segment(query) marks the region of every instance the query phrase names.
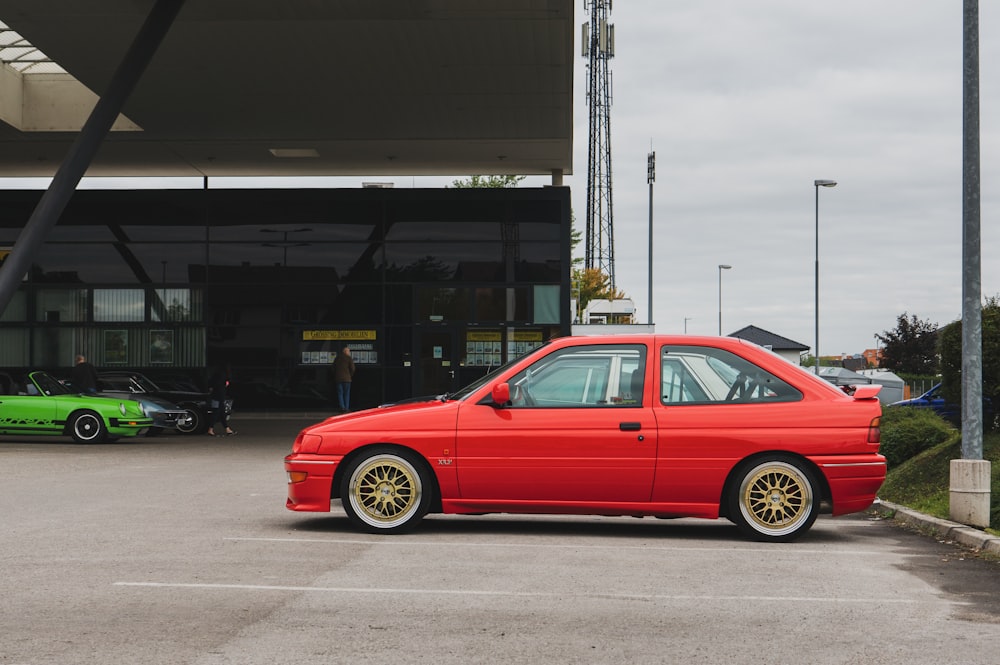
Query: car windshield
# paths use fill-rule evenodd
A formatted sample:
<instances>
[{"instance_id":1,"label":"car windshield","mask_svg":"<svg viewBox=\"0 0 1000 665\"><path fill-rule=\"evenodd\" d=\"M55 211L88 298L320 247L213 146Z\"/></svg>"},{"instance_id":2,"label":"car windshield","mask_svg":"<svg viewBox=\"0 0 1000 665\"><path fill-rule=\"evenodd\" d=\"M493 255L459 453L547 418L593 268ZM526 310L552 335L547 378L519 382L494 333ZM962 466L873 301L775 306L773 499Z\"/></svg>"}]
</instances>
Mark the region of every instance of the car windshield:
<instances>
[{"instance_id":1,"label":"car windshield","mask_svg":"<svg viewBox=\"0 0 1000 665\"><path fill-rule=\"evenodd\" d=\"M145 392L159 392L158 386L151 380L144 376L139 374L131 375L132 380Z\"/></svg>"},{"instance_id":2,"label":"car windshield","mask_svg":"<svg viewBox=\"0 0 1000 665\"><path fill-rule=\"evenodd\" d=\"M460 400L466 398L495 377L509 368L514 364L522 360L525 356L523 355L510 360L505 364L500 366L454 393L442 396L449 400ZM544 348L547 343L531 351L534 353Z\"/></svg>"},{"instance_id":3,"label":"car windshield","mask_svg":"<svg viewBox=\"0 0 1000 665\"><path fill-rule=\"evenodd\" d=\"M63 384L51 376L44 372L34 372L29 375L29 381L33 381L43 395L56 395L71 394L71 391Z\"/></svg>"}]
</instances>

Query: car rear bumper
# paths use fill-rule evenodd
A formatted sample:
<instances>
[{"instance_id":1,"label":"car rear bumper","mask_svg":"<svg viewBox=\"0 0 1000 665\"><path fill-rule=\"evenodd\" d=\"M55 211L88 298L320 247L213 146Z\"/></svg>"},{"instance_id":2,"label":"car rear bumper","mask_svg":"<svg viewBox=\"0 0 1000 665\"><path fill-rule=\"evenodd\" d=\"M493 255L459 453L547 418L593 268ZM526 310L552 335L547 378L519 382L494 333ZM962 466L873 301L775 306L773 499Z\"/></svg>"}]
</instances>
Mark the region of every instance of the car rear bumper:
<instances>
[{"instance_id":1,"label":"car rear bumper","mask_svg":"<svg viewBox=\"0 0 1000 665\"><path fill-rule=\"evenodd\" d=\"M881 486L885 479L887 469L885 459L882 455L858 455L854 456L810 457L824 475L831 491L832 515L839 515L862 511L869 507L874 501Z\"/></svg>"}]
</instances>

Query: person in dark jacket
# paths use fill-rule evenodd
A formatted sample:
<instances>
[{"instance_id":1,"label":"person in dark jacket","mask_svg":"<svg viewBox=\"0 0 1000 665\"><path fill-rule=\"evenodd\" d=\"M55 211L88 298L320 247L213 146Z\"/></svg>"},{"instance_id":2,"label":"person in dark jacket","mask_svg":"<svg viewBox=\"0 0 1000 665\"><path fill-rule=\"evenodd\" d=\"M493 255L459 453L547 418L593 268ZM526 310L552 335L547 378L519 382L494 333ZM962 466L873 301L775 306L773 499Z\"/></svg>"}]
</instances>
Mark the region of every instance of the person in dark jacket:
<instances>
[{"instance_id":1,"label":"person in dark jacket","mask_svg":"<svg viewBox=\"0 0 1000 665\"><path fill-rule=\"evenodd\" d=\"M73 389L82 394L93 394L97 392L98 382L98 377L96 369L91 363L87 362L85 356L79 354L76 358L76 363L71 372L70 379Z\"/></svg>"},{"instance_id":2,"label":"person in dark jacket","mask_svg":"<svg viewBox=\"0 0 1000 665\"><path fill-rule=\"evenodd\" d=\"M213 371L209 379L210 399L210 406L213 410L211 423L207 433L211 436L228 436L237 434L230 426L226 409L229 381L229 374L228 367L220 366ZM216 433L216 424L222 427L222 433Z\"/></svg>"},{"instance_id":3,"label":"person in dark jacket","mask_svg":"<svg viewBox=\"0 0 1000 665\"><path fill-rule=\"evenodd\" d=\"M339 354L338 353L333 363L332 374L337 401L337 405L342 412L349 412L350 404L350 396L352 379L356 369L355 364L351 355L351 351L348 346L344 346Z\"/></svg>"}]
</instances>

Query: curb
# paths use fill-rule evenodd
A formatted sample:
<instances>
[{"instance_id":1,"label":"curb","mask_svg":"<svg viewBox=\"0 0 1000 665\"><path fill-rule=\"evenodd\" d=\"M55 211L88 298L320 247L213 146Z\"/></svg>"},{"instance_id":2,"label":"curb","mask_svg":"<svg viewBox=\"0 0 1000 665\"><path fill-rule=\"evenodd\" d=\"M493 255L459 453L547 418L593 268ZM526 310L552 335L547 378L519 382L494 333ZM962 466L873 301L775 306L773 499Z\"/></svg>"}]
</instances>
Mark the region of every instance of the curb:
<instances>
[{"instance_id":1,"label":"curb","mask_svg":"<svg viewBox=\"0 0 1000 665\"><path fill-rule=\"evenodd\" d=\"M877 499L872 506L873 511L880 516L904 525L914 526L934 532L943 539L953 541L967 547L986 552L1000 554L1000 537L994 536L976 528L923 514L906 507Z\"/></svg>"}]
</instances>

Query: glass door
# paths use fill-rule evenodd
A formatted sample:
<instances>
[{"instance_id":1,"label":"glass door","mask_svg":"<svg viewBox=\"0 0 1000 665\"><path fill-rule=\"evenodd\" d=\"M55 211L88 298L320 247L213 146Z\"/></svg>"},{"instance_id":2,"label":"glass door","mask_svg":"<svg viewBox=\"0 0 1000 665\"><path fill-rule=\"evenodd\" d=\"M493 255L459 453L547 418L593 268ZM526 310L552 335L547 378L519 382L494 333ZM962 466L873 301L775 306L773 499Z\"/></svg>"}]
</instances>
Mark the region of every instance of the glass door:
<instances>
[{"instance_id":1,"label":"glass door","mask_svg":"<svg viewBox=\"0 0 1000 665\"><path fill-rule=\"evenodd\" d=\"M455 344L456 336L455 331L449 328L436 328L432 330L417 329L419 358L415 380L416 387L415 396L434 395L453 392L459 388L457 379L458 371Z\"/></svg>"}]
</instances>

